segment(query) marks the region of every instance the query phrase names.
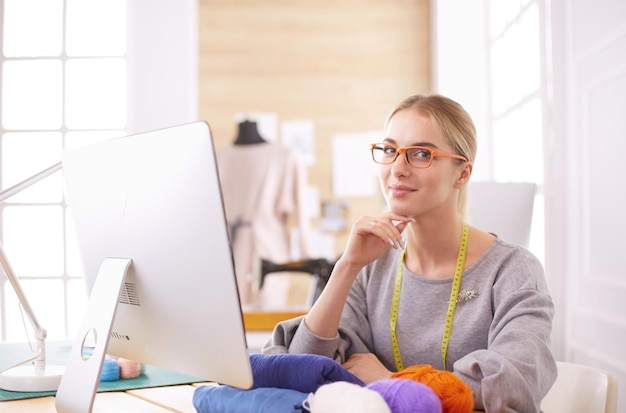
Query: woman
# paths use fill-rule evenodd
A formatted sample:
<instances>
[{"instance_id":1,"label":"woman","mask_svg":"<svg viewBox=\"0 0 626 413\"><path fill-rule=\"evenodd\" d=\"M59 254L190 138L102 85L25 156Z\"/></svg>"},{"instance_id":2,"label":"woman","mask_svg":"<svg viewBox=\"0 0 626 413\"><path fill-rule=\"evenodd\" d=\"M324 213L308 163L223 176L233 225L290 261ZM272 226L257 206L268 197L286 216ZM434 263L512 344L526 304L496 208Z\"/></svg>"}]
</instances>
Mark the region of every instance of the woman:
<instances>
[{"instance_id":1,"label":"woman","mask_svg":"<svg viewBox=\"0 0 626 413\"><path fill-rule=\"evenodd\" d=\"M459 104L442 96L409 96L389 115L383 141L371 146L373 160L381 165L380 180L389 210L379 215L362 217L354 224L344 253L336 263L327 286L307 315L278 324L264 352L315 353L335 358L366 383L388 377L394 372L413 365L428 364L437 369L453 371L472 389L476 408L494 412L538 412L540 403L556 378L556 364L549 348L553 307L540 262L528 251L464 223L463 216L465 193L472 171L476 150L475 128L468 114Z\"/></svg>"}]
</instances>

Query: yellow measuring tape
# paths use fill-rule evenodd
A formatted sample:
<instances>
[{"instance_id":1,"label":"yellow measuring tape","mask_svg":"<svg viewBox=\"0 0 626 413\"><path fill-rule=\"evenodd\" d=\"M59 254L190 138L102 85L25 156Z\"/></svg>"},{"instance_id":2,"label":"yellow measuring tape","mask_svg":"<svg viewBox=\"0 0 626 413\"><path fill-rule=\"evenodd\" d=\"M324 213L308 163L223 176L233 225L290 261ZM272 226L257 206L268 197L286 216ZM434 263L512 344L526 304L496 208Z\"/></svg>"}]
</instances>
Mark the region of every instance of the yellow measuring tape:
<instances>
[{"instance_id":1,"label":"yellow measuring tape","mask_svg":"<svg viewBox=\"0 0 626 413\"><path fill-rule=\"evenodd\" d=\"M447 350L450 337L453 319L459 292L466 255L467 247L468 231L467 224L463 222L462 236L450 296L446 317L441 347L441 352L443 364L443 369L446 370L446 362ZM398 313L402 280L403 265L406 249L401 252L395 283L392 304L390 315L390 328L393 353L397 371L404 369L396 333L396 328L398 317Z\"/></svg>"}]
</instances>

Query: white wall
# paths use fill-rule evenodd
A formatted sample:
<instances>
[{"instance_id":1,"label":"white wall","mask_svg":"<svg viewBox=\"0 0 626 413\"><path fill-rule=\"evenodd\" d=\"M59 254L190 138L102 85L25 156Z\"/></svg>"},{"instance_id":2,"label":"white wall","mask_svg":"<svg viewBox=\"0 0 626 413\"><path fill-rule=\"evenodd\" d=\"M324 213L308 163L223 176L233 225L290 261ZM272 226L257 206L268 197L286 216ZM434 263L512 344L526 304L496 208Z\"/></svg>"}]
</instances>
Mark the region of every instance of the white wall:
<instances>
[{"instance_id":1,"label":"white wall","mask_svg":"<svg viewBox=\"0 0 626 413\"><path fill-rule=\"evenodd\" d=\"M197 0L128 0L128 36L129 40L128 59L129 81L128 130L130 134L196 121L198 114L198 13Z\"/></svg>"},{"instance_id":2,"label":"white wall","mask_svg":"<svg viewBox=\"0 0 626 413\"><path fill-rule=\"evenodd\" d=\"M626 322L622 316L626 311L626 274L623 263L626 228L626 216L623 210L626 200L623 181L626 171L623 155L626 151L626 3L620 0L586 1L582 0L551 0L550 31L552 40L553 86L552 136L546 146L549 150L547 193L552 195L546 205L548 263L549 269L559 275L558 292L564 311L561 328L563 357L568 360L600 367L617 375L622 385L618 401L618 411L626 411Z\"/></svg>"}]
</instances>

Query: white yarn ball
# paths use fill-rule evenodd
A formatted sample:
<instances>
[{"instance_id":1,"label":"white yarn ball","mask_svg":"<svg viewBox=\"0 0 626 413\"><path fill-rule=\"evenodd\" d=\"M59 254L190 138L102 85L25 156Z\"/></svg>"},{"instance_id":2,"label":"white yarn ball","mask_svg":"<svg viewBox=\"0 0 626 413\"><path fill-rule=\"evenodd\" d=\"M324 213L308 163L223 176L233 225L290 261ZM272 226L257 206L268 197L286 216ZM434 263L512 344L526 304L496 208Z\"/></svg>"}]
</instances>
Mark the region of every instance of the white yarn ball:
<instances>
[{"instance_id":1,"label":"white yarn ball","mask_svg":"<svg viewBox=\"0 0 626 413\"><path fill-rule=\"evenodd\" d=\"M376 391L348 382L335 382L318 387L318 390L307 399L308 407L311 413L343 413L350 412L373 413L391 413L391 410L381 395Z\"/></svg>"}]
</instances>

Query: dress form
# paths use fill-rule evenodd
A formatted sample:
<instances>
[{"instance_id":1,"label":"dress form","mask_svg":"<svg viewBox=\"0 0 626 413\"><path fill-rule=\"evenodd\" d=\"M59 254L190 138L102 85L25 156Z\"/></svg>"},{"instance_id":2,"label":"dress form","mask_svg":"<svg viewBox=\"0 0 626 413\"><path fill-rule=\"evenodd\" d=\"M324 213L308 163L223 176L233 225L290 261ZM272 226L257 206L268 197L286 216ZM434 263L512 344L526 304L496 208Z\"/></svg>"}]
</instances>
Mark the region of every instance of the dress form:
<instances>
[{"instance_id":1,"label":"dress form","mask_svg":"<svg viewBox=\"0 0 626 413\"><path fill-rule=\"evenodd\" d=\"M234 142L235 145L246 145L251 144L266 143L265 139L259 134L256 122L247 120L245 120L239 123L238 133L236 138Z\"/></svg>"}]
</instances>

